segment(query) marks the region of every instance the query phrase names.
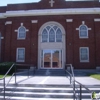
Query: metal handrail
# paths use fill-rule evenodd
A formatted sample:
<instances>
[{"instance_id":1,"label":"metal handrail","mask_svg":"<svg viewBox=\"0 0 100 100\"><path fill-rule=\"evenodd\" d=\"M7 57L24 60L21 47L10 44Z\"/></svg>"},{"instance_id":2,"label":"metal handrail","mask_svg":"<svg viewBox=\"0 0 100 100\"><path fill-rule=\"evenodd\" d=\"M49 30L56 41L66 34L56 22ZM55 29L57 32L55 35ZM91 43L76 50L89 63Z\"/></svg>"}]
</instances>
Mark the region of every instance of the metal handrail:
<instances>
[{"instance_id":1,"label":"metal handrail","mask_svg":"<svg viewBox=\"0 0 100 100\"><path fill-rule=\"evenodd\" d=\"M66 64L66 66L70 66L70 72L66 70L67 72L70 76L70 84L73 82L72 86L73 84L73 90L74 100L75 100L75 97L77 100L76 90L75 92L76 84L75 83L79 84L80 90L80 95L79 100L82 100L82 87L86 89L89 93L93 93L94 92L88 89L90 88L88 88L79 82L75 80L74 72L73 69L72 64Z\"/></svg>"},{"instance_id":2,"label":"metal handrail","mask_svg":"<svg viewBox=\"0 0 100 100\"><path fill-rule=\"evenodd\" d=\"M12 65L5 75L4 74L3 78L0 78L0 80L3 80L8 74L14 66L16 64L12 64Z\"/></svg>"},{"instance_id":3,"label":"metal handrail","mask_svg":"<svg viewBox=\"0 0 100 100\"><path fill-rule=\"evenodd\" d=\"M14 66L16 64L12 64L12 65L5 75L4 76L3 78L0 78L0 80L3 80L3 86L4 96L4 100L5 100L5 90L7 85L5 85L5 79L8 74Z\"/></svg>"},{"instance_id":4,"label":"metal handrail","mask_svg":"<svg viewBox=\"0 0 100 100\"><path fill-rule=\"evenodd\" d=\"M25 73L27 71L21 72L16 72L16 65L20 66L18 65L23 66L31 66L28 64L14 64L16 63L12 64L12 65L5 75L4 76L3 78L0 78L0 80L3 80L3 86L4 96L4 100L6 100L5 97L5 90L7 86L11 80L14 75L15 75L15 85L16 83L16 75L19 73ZM15 73L13 73L9 80L7 84L5 84L5 79L6 77L14 66L15 68ZM28 72L28 79L29 77L29 68L27 72ZM33 69L33 75L35 73L35 69Z\"/></svg>"}]
</instances>

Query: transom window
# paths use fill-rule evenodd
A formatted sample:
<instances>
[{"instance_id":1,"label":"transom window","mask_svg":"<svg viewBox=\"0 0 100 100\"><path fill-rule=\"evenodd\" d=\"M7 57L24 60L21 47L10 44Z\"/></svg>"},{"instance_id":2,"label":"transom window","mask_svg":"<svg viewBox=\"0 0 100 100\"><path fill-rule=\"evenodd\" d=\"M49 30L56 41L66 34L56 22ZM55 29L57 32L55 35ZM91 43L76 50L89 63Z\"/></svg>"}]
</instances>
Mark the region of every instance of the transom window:
<instances>
[{"instance_id":1,"label":"transom window","mask_svg":"<svg viewBox=\"0 0 100 100\"><path fill-rule=\"evenodd\" d=\"M62 32L60 28L58 26L54 25L49 25L45 27L42 32L42 42L62 42Z\"/></svg>"},{"instance_id":2,"label":"transom window","mask_svg":"<svg viewBox=\"0 0 100 100\"><path fill-rule=\"evenodd\" d=\"M18 31L18 35L17 38L20 39L25 39L26 37L26 28L24 26L20 26L22 27L19 27Z\"/></svg>"},{"instance_id":3,"label":"transom window","mask_svg":"<svg viewBox=\"0 0 100 100\"><path fill-rule=\"evenodd\" d=\"M80 47L80 62L89 62L89 48L87 47Z\"/></svg>"},{"instance_id":4,"label":"transom window","mask_svg":"<svg viewBox=\"0 0 100 100\"><path fill-rule=\"evenodd\" d=\"M17 62L24 62L25 60L25 48L17 48L16 59Z\"/></svg>"},{"instance_id":5,"label":"transom window","mask_svg":"<svg viewBox=\"0 0 100 100\"><path fill-rule=\"evenodd\" d=\"M88 38L88 29L86 25L81 25L79 28L79 37L82 38Z\"/></svg>"}]
</instances>

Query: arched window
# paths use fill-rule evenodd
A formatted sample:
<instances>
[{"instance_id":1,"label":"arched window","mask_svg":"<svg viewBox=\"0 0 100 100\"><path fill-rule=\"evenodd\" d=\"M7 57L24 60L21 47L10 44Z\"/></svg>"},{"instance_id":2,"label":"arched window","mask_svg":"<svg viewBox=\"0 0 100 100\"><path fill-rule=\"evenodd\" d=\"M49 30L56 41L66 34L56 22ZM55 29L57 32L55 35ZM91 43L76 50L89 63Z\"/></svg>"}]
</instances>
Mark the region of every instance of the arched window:
<instances>
[{"instance_id":1,"label":"arched window","mask_svg":"<svg viewBox=\"0 0 100 100\"><path fill-rule=\"evenodd\" d=\"M49 42L55 42L55 31L51 28L49 32Z\"/></svg>"},{"instance_id":2,"label":"arched window","mask_svg":"<svg viewBox=\"0 0 100 100\"><path fill-rule=\"evenodd\" d=\"M24 26L20 26L22 27L19 27L18 31L18 35L17 38L20 39L25 39L26 37L26 28Z\"/></svg>"},{"instance_id":3,"label":"arched window","mask_svg":"<svg viewBox=\"0 0 100 100\"><path fill-rule=\"evenodd\" d=\"M86 25L81 25L79 28L79 37L82 38L88 38L88 29Z\"/></svg>"},{"instance_id":4,"label":"arched window","mask_svg":"<svg viewBox=\"0 0 100 100\"><path fill-rule=\"evenodd\" d=\"M58 26L51 24L52 25L48 25L43 29L42 34L42 42L62 42L62 32L60 28Z\"/></svg>"},{"instance_id":5,"label":"arched window","mask_svg":"<svg viewBox=\"0 0 100 100\"><path fill-rule=\"evenodd\" d=\"M58 29L56 33L56 41L58 42L62 42L62 33L60 29Z\"/></svg>"},{"instance_id":6,"label":"arched window","mask_svg":"<svg viewBox=\"0 0 100 100\"><path fill-rule=\"evenodd\" d=\"M42 33L42 42L48 42L48 33L46 29L44 29Z\"/></svg>"}]
</instances>

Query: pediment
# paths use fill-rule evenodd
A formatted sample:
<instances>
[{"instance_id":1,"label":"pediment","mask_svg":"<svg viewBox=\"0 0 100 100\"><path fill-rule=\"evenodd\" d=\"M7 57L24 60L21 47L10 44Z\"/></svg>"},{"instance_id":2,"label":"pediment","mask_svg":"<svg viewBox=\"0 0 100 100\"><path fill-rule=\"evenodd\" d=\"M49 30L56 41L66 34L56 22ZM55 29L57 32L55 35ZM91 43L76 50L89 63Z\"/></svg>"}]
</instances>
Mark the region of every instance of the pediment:
<instances>
[{"instance_id":1,"label":"pediment","mask_svg":"<svg viewBox=\"0 0 100 100\"><path fill-rule=\"evenodd\" d=\"M64 0L42 0L37 4L42 8L59 8L66 7L66 1Z\"/></svg>"}]
</instances>

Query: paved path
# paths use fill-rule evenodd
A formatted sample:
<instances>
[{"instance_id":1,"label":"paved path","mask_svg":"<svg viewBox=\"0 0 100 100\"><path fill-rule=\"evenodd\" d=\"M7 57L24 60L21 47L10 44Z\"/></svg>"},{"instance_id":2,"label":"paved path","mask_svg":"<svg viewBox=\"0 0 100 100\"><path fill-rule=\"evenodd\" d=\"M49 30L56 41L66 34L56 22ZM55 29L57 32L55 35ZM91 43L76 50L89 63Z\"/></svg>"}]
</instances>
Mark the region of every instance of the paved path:
<instances>
[{"instance_id":1,"label":"paved path","mask_svg":"<svg viewBox=\"0 0 100 100\"><path fill-rule=\"evenodd\" d=\"M17 83L22 84L56 84L60 85L58 84L65 85L69 85L70 84L69 77L67 76L31 76L28 80L27 76L23 75L25 76L17 76ZM95 79L88 76L85 76L86 71L85 73L84 71L82 75L82 71L80 76L79 73L75 72L76 77L75 78L77 81L85 85L100 85L100 80ZM13 83L15 82L14 78L13 78L10 83L14 84ZM10 77L6 78L6 82L10 79L8 78ZM4 82L0 80L0 83Z\"/></svg>"}]
</instances>

